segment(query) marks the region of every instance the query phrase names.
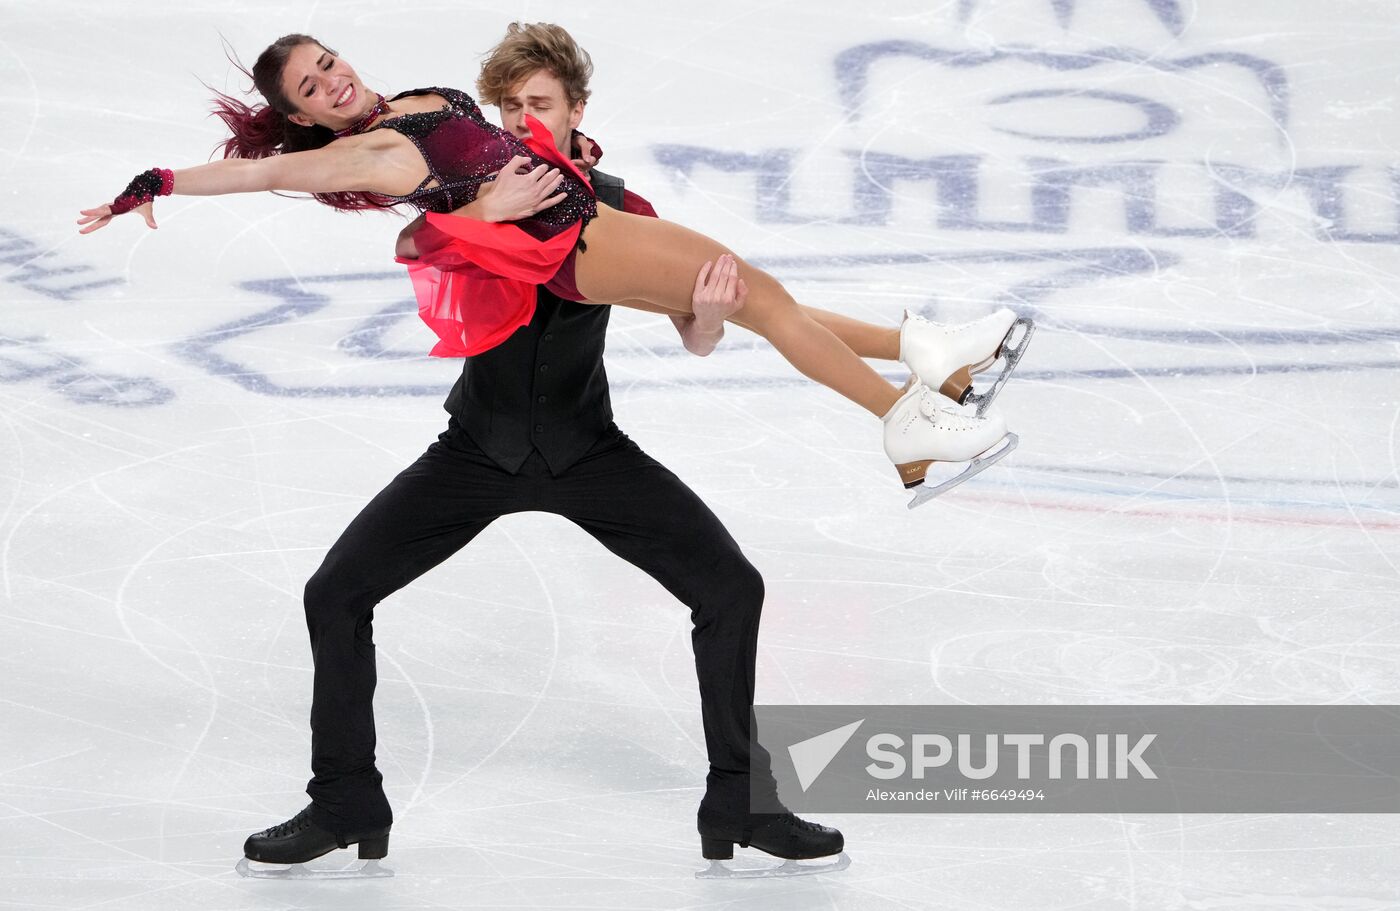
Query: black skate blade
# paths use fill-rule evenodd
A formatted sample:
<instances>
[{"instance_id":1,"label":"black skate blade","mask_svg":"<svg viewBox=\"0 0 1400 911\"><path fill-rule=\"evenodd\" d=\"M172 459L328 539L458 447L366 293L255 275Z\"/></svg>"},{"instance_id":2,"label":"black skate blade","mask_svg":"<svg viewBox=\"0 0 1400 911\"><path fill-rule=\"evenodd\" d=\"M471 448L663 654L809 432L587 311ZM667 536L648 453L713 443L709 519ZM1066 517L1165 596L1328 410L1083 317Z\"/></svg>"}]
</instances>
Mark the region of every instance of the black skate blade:
<instances>
[{"instance_id":1,"label":"black skate blade","mask_svg":"<svg viewBox=\"0 0 1400 911\"><path fill-rule=\"evenodd\" d=\"M358 866L338 868L309 867L305 864L279 865L255 863L244 857L239 860L235 867L236 872L244 878L291 880L387 878L394 876L393 870L381 866L378 859L367 860Z\"/></svg>"},{"instance_id":2,"label":"black skate blade","mask_svg":"<svg viewBox=\"0 0 1400 911\"><path fill-rule=\"evenodd\" d=\"M981 417L990 406L1023 356L1034 330L1034 322L1027 318L1018 318L1009 329L1002 343L999 356L1004 362L1002 370L987 392L971 391L960 404L975 405L975 416ZM1012 345L1011 340L1019 327L1024 330L1016 344Z\"/></svg>"},{"instance_id":3,"label":"black skate blade","mask_svg":"<svg viewBox=\"0 0 1400 911\"><path fill-rule=\"evenodd\" d=\"M918 487L914 497L907 505L911 510L958 486L998 462L1015 449L1019 442L1018 434L1009 432L997 445L966 463L966 467L957 475L936 485L931 485L926 482Z\"/></svg>"},{"instance_id":4,"label":"black skate blade","mask_svg":"<svg viewBox=\"0 0 1400 911\"><path fill-rule=\"evenodd\" d=\"M696 879L731 880L773 878L836 872L847 869L851 862L848 855L843 852L835 857L819 858L813 861L784 860L781 864L765 863L759 859L740 858L728 861L711 860L709 868L695 873Z\"/></svg>"}]
</instances>

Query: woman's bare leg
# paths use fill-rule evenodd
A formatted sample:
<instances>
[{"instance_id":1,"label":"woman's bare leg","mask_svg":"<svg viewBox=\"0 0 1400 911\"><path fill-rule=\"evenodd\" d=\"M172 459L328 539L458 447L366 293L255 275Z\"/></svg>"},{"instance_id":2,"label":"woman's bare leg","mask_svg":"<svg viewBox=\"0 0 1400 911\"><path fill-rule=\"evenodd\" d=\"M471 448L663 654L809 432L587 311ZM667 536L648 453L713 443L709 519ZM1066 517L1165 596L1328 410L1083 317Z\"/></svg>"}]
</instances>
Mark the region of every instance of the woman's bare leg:
<instances>
[{"instance_id":1,"label":"woman's bare leg","mask_svg":"<svg viewBox=\"0 0 1400 911\"><path fill-rule=\"evenodd\" d=\"M665 220L630 215L600 207L584 234L587 250L576 255L575 277L578 290L591 302L625 305L633 298L689 314L695 279L703 263L730 251L708 237ZM797 370L857 403L878 417L886 414L901 394L834 334L800 307L774 278L736 257L749 291L746 305L730 319L764 336Z\"/></svg>"},{"instance_id":2,"label":"woman's bare leg","mask_svg":"<svg viewBox=\"0 0 1400 911\"><path fill-rule=\"evenodd\" d=\"M899 360L900 340L900 327L878 326L818 308L798 304L799 308L812 319L826 328L860 357L895 361ZM660 314L679 317L684 315L680 312L651 302L634 299L618 302L613 305ZM730 316L727 321L758 334L753 327L745 323L740 315Z\"/></svg>"},{"instance_id":3,"label":"woman's bare leg","mask_svg":"<svg viewBox=\"0 0 1400 911\"><path fill-rule=\"evenodd\" d=\"M842 342L860 357L887 360L898 360L900 355L900 328L871 324L832 312L800 304L800 309L839 338Z\"/></svg>"},{"instance_id":4,"label":"woman's bare leg","mask_svg":"<svg viewBox=\"0 0 1400 911\"><path fill-rule=\"evenodd\" d=\"M900 355L900 328L872 324L826 310L799 304L799 308L812 319L826 328L860 357L896 361ZM616 302L612 305L678 317L684 316L681 312L644 300L633 299ZM756 331L741 320L731 317L728 321L751 331Z\"/></svg>"},{"instance_id":5,"label":"woman's bare leg","mask_svg":"<svg viewBox=\"0 0 1400 911\"><path fill-rule=\"evenodd\" d=\"M826 328L860 357L896 361L900 358L900 328L873 324L811 306L799 304L799 308L812 319ZM616 301L613 305L665 315L682 315L681 311L639 299ZM740 319L731 317L728 321L751 331L756 331Z\"/></svg>"}]
</instances>

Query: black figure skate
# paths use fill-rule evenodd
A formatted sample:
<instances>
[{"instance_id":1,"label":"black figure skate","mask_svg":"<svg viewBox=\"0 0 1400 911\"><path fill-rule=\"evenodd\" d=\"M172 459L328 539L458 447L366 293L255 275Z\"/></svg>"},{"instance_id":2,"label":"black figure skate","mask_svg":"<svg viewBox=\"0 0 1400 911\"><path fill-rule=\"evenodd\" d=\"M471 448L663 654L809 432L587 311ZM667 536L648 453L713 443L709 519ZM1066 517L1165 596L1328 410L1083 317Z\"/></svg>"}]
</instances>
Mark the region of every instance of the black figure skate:
<instances>
[{"instance_id":1,"label":"black figure skate","mask_svg":"<svg viewBox=\"0 0 1400 911\"><path fill-rule=\"evenodd\" d=\"M790 812L779 814L750 814L742 824L717 824L700 815L698 825L704 858L710 861L710 867L695 874L700 879L746 879L815 874L843 870L850 866L850 858L844 852L844 838L838 830L800 819ZM733 866L735 844L744 848L752 847L784 860L781 865L749 866ZM824 858L822 863L811 864L798 862Z\"/></svg>"},{"instance_id":2,"label":"black figure skate","mask_svg":"<svg viewBox=\"0 0 1400 911\"><path fill-rule=\"evenodd\" d=\"M311 820L309 806L289 820L251 836L245 842L245 855L236 866L236 871L243 877L278 879L342 879L388 877L394 872L379 865L379 861L388 854L389 827L342 835L338 835L321 828ZM358 857L365 862L359 866L340 869L307 868L306 863L338 849L348 848L352 844L358 845Z\"/></svg>"}]
</instances>

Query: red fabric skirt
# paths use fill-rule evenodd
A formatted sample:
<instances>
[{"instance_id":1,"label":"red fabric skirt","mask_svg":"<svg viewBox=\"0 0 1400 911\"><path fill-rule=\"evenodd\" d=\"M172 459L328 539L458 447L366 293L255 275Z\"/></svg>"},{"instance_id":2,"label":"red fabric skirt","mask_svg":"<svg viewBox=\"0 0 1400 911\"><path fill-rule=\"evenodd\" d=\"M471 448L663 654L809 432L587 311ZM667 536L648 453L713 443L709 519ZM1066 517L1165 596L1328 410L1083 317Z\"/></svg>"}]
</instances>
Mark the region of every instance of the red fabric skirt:
<instances>
[{"instance_id":1,"label":"red fabric skirt","mask_svg":"<svg viewBox=\"0 0 1400 911\"><path fill-rule=\"evenodd\" d=\"M583 225L577 222L548 240L539 241L511 222L492 223L448 214L428 213L427 223L413 235L419 254L418 259L395 258L407 266L418 303L419 315L440 339L429 354L440 357L468 357L493 348L531 320L535 311L537 286L547 284L572 255ZM578 177L592 192L588 180L554 148L551 132L535 118L526 115L531 137L524 141L538 156Z\"/></svg>"}]
</instances>

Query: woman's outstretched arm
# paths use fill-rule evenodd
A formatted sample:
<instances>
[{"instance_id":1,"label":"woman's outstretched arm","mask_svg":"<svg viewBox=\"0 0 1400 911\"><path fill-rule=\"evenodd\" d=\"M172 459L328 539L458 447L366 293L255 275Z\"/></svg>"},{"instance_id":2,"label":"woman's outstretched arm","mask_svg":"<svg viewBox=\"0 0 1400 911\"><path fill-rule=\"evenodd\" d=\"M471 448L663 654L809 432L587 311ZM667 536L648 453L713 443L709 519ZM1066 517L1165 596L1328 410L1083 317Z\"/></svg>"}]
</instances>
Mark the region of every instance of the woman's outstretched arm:
<instances>
[{"instance_id":1,"label":"woman's outstretched arm","mask_svg":"<svg viewBox=\"0 0 1400 911\"><path fill-rule=\"evenodd\" d=\"M174 170L170 193L181 195L206 196L277 190L313 193L366 191L393 192L395 183L408 183L411 190L412 173L399 174L392 157L383 154L383 150L364 142L334 142L322 148L300 152L281 154L261 159L226 159L190 168ZM86 234L104 227L114 216L111 203L82 211L80 234ZM149 227L156 228L151 202L132 208L143 215Z\"/></svg>"}]
</instances>

